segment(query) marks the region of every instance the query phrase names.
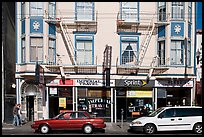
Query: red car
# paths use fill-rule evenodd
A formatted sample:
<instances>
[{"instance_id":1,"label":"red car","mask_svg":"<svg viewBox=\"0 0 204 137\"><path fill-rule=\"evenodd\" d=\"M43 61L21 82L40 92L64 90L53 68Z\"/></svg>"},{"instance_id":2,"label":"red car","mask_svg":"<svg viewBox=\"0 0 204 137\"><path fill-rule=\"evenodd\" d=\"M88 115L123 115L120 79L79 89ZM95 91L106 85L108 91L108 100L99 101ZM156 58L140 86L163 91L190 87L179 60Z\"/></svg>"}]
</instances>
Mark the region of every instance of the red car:
<instances>
[{"instance_id":1,"label":"red car","mask_svg":"<svg viewBox=\"0 0 204 137\"><path fill-rule=\"evenodd\" d=\"M105 122L104 124L104 119L100 118L96 118L91 116L88 112L80 111L74 111L72 112L63 112L56 116L56 117L49 119L34 121L31 126L35 131L39 131L44 134L49 132L52 130L82 130L84 134L85 133L88 134L93 133L93 130L96 129L104 129L106 126Z\"/></svg>"}]
</instances>

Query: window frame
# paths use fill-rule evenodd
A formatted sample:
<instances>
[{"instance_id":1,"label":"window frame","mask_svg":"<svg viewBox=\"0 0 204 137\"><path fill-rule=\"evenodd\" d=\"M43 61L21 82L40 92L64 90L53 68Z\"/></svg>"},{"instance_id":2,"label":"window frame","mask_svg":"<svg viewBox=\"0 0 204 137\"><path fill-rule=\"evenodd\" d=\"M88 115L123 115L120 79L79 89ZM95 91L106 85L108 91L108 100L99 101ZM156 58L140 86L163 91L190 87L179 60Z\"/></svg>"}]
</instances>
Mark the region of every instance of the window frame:
<instances>
[{"instance_id":1,"label":"window frame","mask_svg":"<svg viewBox=\"0 0 204 137\"><path fill-rule=\"evenodd\" d=\"M184 56L185 52L184 54L185 51L184 42L183 40L171 40L170 53L170 65L173 66L183 66L185 61L184 58L185 54ZM180 62L182 63L176 63L178 62L178 58L177 55L179 55L179 50L181 52L180 55L181 53L180 57L181 55ZM172 47L177 43L173 44L173 42L181 42L180 45L178 45L177 44L175 48ZM175 51L175 56L171 55L173 54L173 51ZM175 61L175 63L172 62L172 59L176 60ZM178 46L179 46L181 47L179 48Z\"/></svg>"},{"instance_id":2,"label":"window frame","mask_svg":"<svg viewBox=\"0 0 204 137\"><path fill-rule=\"evenodd\" d=\"M34 16L42 17L44 14L44 2L33 2L29 2L30 5L29 6L30 15L31 17ZM34 3L36 4L36 7L31 7L35 4ZM31 11L34 10L35 10L36 13L31 13L35 11ZM42 8L39 8L39 6L42 6ZM43 5L40 5L41 4Z\"/></svg>"},{"instance_id":3,"label":"window frame","mask_svg":"<svg viewBox=\"0 0 204 137\"><path fill-rule=\"evenodd\" d=\"M95 21L95 2L75 2L75 21ZM83 16L78 16L83 14L81 13L84 13ZM90 18L88 18L87 19L87 15L89 15L88 17L90 16ZM87 5L90 3L91 6ZM90 12L91 14L87 14L88 11L88 13Z\"/></svg>"},{"instance_id":4,"label":"window frame","mask_svg":"<svg viewBox=\"0 0 204 137\"><path fill-rule=\"evenodd\" d=\"M171 12L172 10L171 16L172 14L171 18L174 20L184 20L185 16L184 18L185 10L185 3L183 2L172 2L171 5Z\"/></svg>"},{"instance_id":5,"label":"window frame","mask_svg":"<svg viewBox=\"0 0 204 137\"><path fill-rule=\"evenodd\" d=\"M44 53L43 46L44 45L43 42L43 37L30 37L30 62L34 62L38 61L39 62L43 62ZM41 38L42 40L42 44L41 45L39 44L40 45L35 44L37 45L32 45L32 43L31 39L35 39L36 38ZM36 47L35 50L36 50L36 54L37 58L36 59L32 59L32 55L33 51L32 53L32 47ZM42 54L43 52L42 56L42 60L39 60L39 54L38 56L39 52L38 54L38 48L41 48L42 50Z\"/></svg>"},{"instance_id":6,"label":"window frame","mask_svg":"<svg viewBox=\"0 0 204 137\"><path fill-rule=\"evenodd\" d=\"M159 57L159 65L162 65L160 66L165 65L166 65L166 43L165 42L167 41L163 40L162 41L158 41L157 53ZM163 42L163 46L162 44ZM161 49L160 47L161 45Z\"/></svg>"},{"instance_id":7,"label":"window frame","mask_svg":"<svg viewBox=\"0 0 204 137\"><path fill-rule=\"evenodd\" d=\"M120 19L125 21L126 22L139 22L139 2L120 2ZM131 7L125 7L124 4L127 3L136 3L136 7L135 8ZM127 15L125 17L124 14L125 10L127 13L125 13L129 15L129 16L133 16L135 13L135 18L130 18L132 17L128 18L127 19ZM137 11L132 13L130 11L132 10L133 10ZM129 13L128 11L129 9Z\"/></svg>"},{"instance_id":8,"label":"window frame","mask_svg":"<svg viewBox=\"0 0 204 137\"><path fill-rule=\"evenodd\" d=\"M158 21L167 21L166 7L166 2L162 2L158 2ZM162 5L160 5L160 3L164 4ZM159 11L162 10L161 12ZM161 20L160 18L161 15ZM164 12L164 10L165 10L165 11Z\"/></svg>"}]
</instances>

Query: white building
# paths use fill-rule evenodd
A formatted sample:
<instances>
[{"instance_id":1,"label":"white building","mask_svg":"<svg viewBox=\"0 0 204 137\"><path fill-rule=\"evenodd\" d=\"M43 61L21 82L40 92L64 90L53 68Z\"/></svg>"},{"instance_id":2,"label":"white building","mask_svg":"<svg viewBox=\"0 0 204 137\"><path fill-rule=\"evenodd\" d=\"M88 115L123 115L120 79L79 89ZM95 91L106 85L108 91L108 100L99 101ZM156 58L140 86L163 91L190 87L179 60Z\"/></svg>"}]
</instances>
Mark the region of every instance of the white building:
<instances>
[{"instance_id":1,"label":"white building","mask_svg":"<svg viewBox=\"0 0 204 137\"><path fill-rule=\"evenodd\" d=\"M115 122L121 118L121 109L124 109L124 119L132 118L132 111L137 111L138 108L149 102L156 109L162 106L166 106L166 103L170 101L172 105L192 105L195 98L195 59L195 2L18 2L18 6L17 21L18 25L17 32L17 38L18 60L16 66L16 72L17 94L18 102L23 105L23 111L27 117L31 120L31 110L34 109L34 119L38 119L52 117L61 111L66 110L85 110L91 113L97 112L99 117L107 118L108 121ZM36 61L40 65L42 70L44 70L44 79L43 81L40 73L41 82L45 81L46 86L35 84L35 76ZM111 56L104 54L105 49L111 51ZM104 79L110 79L110 84L104 85ZM111 57L111 60L105 60L104 57Z\"/></svg>"},{"instance_id":2,"label":"white building","mask_svg":"<svg viewBox=\"0 0 204 137\"><path fill-rule=\"evenodd\" d=\"M197 61L196 66L197 71L196 76L196 99L195 99L197 104L202 106L202 83L201 85L202 81L202 30L197 30L196 33L196 40L197 38L196 43L196 63Z\"/></svg>"}]
</instances>

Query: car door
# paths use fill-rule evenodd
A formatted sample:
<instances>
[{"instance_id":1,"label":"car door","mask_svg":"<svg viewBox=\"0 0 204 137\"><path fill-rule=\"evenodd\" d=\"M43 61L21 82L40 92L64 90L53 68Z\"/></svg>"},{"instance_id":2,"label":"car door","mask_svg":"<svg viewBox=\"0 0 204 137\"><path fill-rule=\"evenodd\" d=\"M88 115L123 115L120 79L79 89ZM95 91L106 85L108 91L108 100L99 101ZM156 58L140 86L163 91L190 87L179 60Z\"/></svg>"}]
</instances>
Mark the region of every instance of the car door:
<instances>
[{"instance_id":1,"label":"car door","mask_svg":"<svg viewBox=\"0 0 204 137\"><path fill-rule=\"evenodd\" d=\"M69 128L72 129L81 129L83 126L85 122L86 118L86 116L81 112L74 112L70 115L69 124Z\"/></svg>"},{"instance_id":2,"label":"car door","mask_svg":"<svg viewBox=\"0 0 204 137\"><path fill-rule=\"evenodd\" d=\"M193 118L194 117L190 115L193 114L193 111L196 111L190 108L175 108L176 112L175 110L176 114L175 116L176 124L177 124L175 130L191 130L191 125Z\"/></svg>"},{"instance_id":3,"label":"car door","mask_svg":"<svg viewBox=\"0 0 204 137\"><path fill-rule=\"evenodd\" d=\"M59 118L58 116L55 120L51 120L53 121L50 123L51 128L57 130L67 129L68 127L68 120L67 116L71 114L69 113L64 113L60 115L59 114Z\"/></svg>"},{"instance_id":4,"label":"car door","mask_svg":"<svg viewBox=\"0 0 204 137\"><path fill-rule=\"evenodd\" d=\"M176 118L175 120L174 113L174 109L172 108L168 108L170 109L167 109L160 113L157 117L157 121L156 121L158 128L157 127L158 131L170 131L175 130Z\"/></svg>"}]
</instances>

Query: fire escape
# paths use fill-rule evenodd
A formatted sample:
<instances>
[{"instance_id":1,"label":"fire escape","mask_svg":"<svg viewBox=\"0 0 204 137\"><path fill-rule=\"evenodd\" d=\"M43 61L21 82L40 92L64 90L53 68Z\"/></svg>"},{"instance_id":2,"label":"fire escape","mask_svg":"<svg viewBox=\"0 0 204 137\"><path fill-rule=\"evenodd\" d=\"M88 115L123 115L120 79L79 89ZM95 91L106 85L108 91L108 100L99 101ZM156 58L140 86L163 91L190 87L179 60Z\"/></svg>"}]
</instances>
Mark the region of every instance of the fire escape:
<instances>
[{"instance_id":1,"label":"fire escape","mask_svg":"<svg viewBox=\"0 0 204 137\"><path fill-rule=\"evenodd\" d=\"M137 74L143 74L147 75L146 80L149 81L150 77L151 79L152 74L159 74L164 72L168 70L168 68L166 67L159 67L158 64L159 58L157 55L153 57L152 56L152 60L149 66L146 67L142 66L143 61L145 57L147 49L148 49L152 36L156 34L156 28L162 25L167 25L170 23L166 22L157 22L156 23L155 18L157 16L153 15L152 19L149 20L149 22L145 21L143 22L142 20L133 22L126 22L125 20L121 20L121 16L120 13L118 13L117 18L117 32L118 34L122 32L132 32L137 33L141 31L146 32L145 34L144 32L144 38L141 43L139 51L139 55L134 61L133 65L130 66L126 65L118 65L118 60L116 64L117 68L117 74Z\"/></svg>"},{"instance_id":2,"label":"fire escape","mask_svg":"<svg viewBox=\"0 0 204 137\"><path fill-rule=\"evenodd\" d=\"M97 72L97 63L94 64L96 65L84 65L78 64L75 58L75 51L74 46L72 41L72 37L71 37L74 32L91 32L95 34L97 31L97 13L95 13L95 18L96 19L87 21L88 20L82 21L84 20L77 20L73 17L67 17L60 14L61 15L59 18L53 19L49 19L45 21L49 24L55 24L57 33L61 33L65 46L69 58L72 64L68 66L63 66L63 64L51 65L47 65L46 68L51 72L60 73L62 77L66 77L65 73L72 74L81 74L79 73L96 74Z\"/></svg>"}]
</instances>

